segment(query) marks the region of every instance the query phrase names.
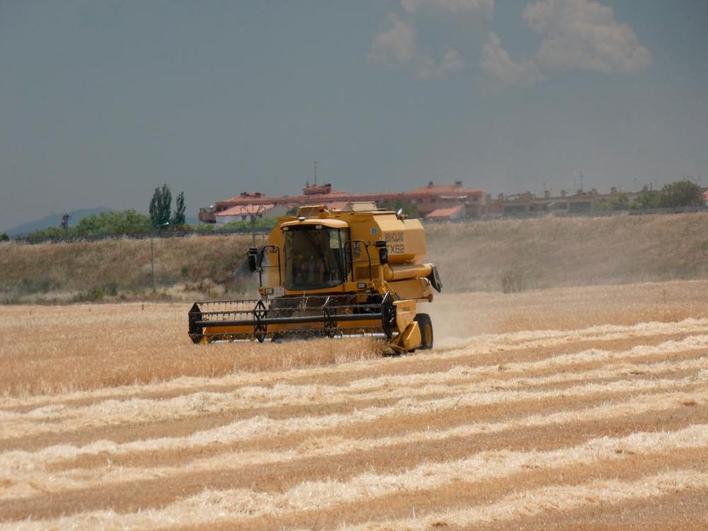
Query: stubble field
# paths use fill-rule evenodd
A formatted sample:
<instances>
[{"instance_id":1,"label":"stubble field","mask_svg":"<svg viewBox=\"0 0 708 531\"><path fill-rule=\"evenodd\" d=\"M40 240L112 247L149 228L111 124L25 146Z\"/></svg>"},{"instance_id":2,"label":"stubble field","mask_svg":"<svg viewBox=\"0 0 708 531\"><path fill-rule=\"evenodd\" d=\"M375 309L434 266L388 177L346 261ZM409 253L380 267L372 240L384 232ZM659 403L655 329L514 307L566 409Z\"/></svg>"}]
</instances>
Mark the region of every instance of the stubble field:
<instances>
[{"instance_id":1,"label":"stubble field","mask_svg":"<svg viewBox=\"0 0 708 531\"><path fill-rule=\"evenodd\" d=\"M77 305L66 307L14 306L0 307L0 527L16 529L77 528L296 528L568 527L705 528L708 524L708 281L679 282L555 289L507 295L474 293L443 296L430 306L437 335L435 350L404 357L382 357L380 345L369 339L263 344L192 345L186 335L186 304Z\"/></svg>"}]
</instances>

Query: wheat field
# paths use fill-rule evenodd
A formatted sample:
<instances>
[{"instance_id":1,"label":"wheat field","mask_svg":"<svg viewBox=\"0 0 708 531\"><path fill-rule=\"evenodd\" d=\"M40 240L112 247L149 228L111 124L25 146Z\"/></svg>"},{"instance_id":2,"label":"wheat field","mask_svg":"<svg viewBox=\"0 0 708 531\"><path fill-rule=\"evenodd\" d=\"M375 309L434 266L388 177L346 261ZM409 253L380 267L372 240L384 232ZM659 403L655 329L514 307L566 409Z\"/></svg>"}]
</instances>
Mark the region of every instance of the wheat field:
<instances>
[{"instance_id":1,"label":"wheat field","mask_svg":"<svg viewBox=\"0 0 708 531\"><path fill-rule=\"evenodd\" d=\"M401 357L382 356L382 346L370 338L257 345L246 343L194 346L187 337L185 304L124 304L0 307L0 529L287 528L703 528L708 527L708 281L675 282L557 289L506 295L473 293L442 296L430 306L436 332L436 349Z\"/></svg>"}]
</instances>

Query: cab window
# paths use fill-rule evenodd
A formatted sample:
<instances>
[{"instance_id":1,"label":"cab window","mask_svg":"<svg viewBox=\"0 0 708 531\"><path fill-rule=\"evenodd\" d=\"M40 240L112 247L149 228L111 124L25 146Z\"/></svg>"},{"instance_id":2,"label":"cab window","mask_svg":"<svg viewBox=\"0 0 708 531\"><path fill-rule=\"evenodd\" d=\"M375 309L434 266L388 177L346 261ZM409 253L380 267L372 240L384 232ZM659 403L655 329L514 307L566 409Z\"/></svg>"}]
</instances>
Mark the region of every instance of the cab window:
<instances>
[{"instance_id":1,"label":"cab window","mask_svg":"<svg viewBox=\"0 0 708 531\"><path fill-rule=\"evenodd\" d=\"M345 253L347 242L347 231L343 229L336 229L315 225L290 227L284 232L285 246L285 288L289 290L305 290L320 289L336 286L345 281L347 272Z\"/></svg>"}]
</instances>

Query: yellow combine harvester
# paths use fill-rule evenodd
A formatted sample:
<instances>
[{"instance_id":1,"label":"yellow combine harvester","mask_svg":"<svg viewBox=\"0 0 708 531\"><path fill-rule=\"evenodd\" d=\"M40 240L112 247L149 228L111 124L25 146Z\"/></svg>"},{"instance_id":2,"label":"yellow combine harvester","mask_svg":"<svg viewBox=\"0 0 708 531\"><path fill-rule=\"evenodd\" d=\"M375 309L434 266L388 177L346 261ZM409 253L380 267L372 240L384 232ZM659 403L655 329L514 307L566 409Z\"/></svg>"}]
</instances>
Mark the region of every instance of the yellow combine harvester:
<instances>
[{"instance_id":1,"label":"yellow combine harvester","mask_svg":"<svg viewBox=\"0 0 708 531\"><path fill-rule=\"evenodd\" d=\"M399 212L376 210L333 211L321 206L300 207L296 216L281 217L263 247L249 249L248 268L259 273L259 300L196 302L189 311L189 336L196 343L207 343L218 340L277 340L288 337L333 337L345 335L375 334L386 337L392 350L400 352L433 347L433 329L429 314L416 312L418 302L433 300L433 288L439 292L442 287L436 267L423 261L426 250L424 228L418 219L407 219Z\"/></svg>"}]
</instances>

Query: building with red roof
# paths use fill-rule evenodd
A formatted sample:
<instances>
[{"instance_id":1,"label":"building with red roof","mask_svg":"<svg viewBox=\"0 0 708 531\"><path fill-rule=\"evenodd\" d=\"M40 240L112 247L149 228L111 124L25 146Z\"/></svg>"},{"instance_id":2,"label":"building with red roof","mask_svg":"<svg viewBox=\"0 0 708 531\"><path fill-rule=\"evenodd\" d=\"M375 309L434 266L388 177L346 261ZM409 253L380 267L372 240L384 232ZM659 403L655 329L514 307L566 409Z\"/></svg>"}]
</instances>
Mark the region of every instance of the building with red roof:
<instances>
[{"instance_id":1,"label":"building with red roof","mask_svg":"<svg viewBox=\"0 0 708 531\"><path fill-rule=\"evenodd\" d=\"M464 216L464 204L458 204L460 205L443 208L436 209L425 216L425 219L429 221L454 221L462 219Z\"/></svg>"},{"instance_id":2,"label":"building with red roof","mask_svg":"<svg viewBox=\"0 0 708 531\"><path fill-rule=\"evenodd\" d=\"M199 216L200 221L208 223L222 223L235 220L239 215L244 219L253 214L265 217L276 217L282 215L287 211L305 205L321 204L333 209L352 208L353 203L373 202L380 206L398 204L412 207L424 218L436 211L450 210L452 216L478 217L482 214L485 201L485 194L482 190L464 188L460 180L450 185L438 185L431 181L427 185L405 192L352 194L333 190L331 184L306 184L301 195L293 196L267 196L260 193L245 193L217 202L212 207L200 209ZM464 208L456 209L461 204ZM439 211L435 219L440 217Z\"/></svg>"}]
</instances>

